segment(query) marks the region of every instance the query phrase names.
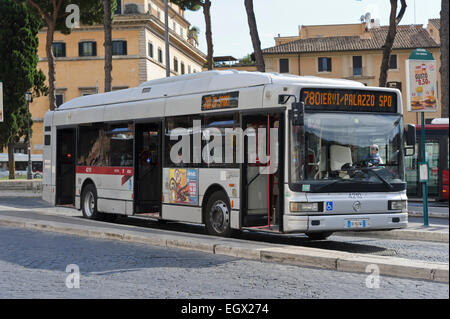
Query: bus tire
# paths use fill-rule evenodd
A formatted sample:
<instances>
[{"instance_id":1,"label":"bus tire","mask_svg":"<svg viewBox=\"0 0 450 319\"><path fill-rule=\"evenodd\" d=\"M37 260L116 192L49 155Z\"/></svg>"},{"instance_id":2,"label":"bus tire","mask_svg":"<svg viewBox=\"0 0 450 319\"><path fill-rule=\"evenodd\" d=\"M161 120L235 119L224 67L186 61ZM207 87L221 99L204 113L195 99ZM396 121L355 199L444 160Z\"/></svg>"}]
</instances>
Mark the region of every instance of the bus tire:
<instances>
[{"instance_id":1,"label":"bus tire","mask_svg":"<svg viewBox=\"0 0 450 319\"><path fill-rule=\"evenodd\" d=\"M312 233L306 233L306 234L310 240L324 240L331 236L333 232L314 232Z\"/></svg>"},{"instance_id":2,"label":"bus tire","mask_svg":"<svg viewBox=\"0 0 450 319\"><path fill-rule=\"evenodd\" d=\"M216 191L209 196L205 209L205 223L207 232L212 235L218 236L227 237L231 236L232 230L230 226L230 222L231 210L228 198L223 191Z\"/></svg>"},{"instance_id":3,"label":"bus tire","mask_svg":"<svg viewBox=\"0 0 450 319\"><path fill-rule=\"evenodd\" d=\"M92 184L88 184L83 188L81 196L81 205L83 216L88 219L97 220L101 220L102 218L102 214L100 214L97 210L97 194L96 187Z\"/></svg>"}]
</instances>

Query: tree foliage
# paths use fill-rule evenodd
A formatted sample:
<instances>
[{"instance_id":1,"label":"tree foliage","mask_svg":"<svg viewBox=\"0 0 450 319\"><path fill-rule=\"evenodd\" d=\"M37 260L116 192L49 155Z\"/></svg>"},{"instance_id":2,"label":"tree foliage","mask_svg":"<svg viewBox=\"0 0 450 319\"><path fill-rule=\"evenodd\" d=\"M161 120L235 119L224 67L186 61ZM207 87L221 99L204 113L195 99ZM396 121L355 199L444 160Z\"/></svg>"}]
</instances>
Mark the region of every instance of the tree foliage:
<instances>
[{"instance_id":1,"label":"tree foliage","mask_svg":"<svg viewBox=\"0 0 450 319\"><path fill-rule=\"evenodd\" d=\"M0 79L3 83L4 122L0 124L0 148L7 146L10 150L14 144L18 142L20 138L27 135L28 121L29 112L25 99L25 92L31 90L36 97L47 93L47 89L44 84L45 77L42 71L36 69L38 61L37 51L38 45L37 34L42 25L40 20L22 3L18 3L11 0L0 0L0 58ZM14 178L14 167L10 167L10 178ZM10 164L15 162L10 157Z\"/></svg>"},{"instance_id":2,"label":"tree foliage","mask_svg":"<svg viewBox=\"0 0 450 319\"><path fill-rule=\"evenodd\" d=\"M198 11L202 7L205 20L205 32L207 47L207 60L206 64L209 71L213 69L213 43L212 38L211 15L211 11L210 13L211 5L211 0L171 0L169 1L181 7L184 10Z\"/></svg>"},{"instance_id":3,"label":"tree foliage","mask_svg":"<svg viewBox=\"0 0 450 319\"><path fill-rule=\"evenodd\" d=\"M55 59L53 53L52 47L55 31L60 31L65 34L69 34L71 30L66 23L66 19L73 13L70 11L66 13L66 8L71 4L77 5L79 9L79 13L80 23L86 25L103 22L103 6L102 1L94 0L51 0L15 0L19 2L27 2L32 10L34 10L35 14L41 17L42 24L47 27L46 46L46 52L48 63L49 100L50 111L56 109L56 84Z\"/></svg>"}]
</instances>

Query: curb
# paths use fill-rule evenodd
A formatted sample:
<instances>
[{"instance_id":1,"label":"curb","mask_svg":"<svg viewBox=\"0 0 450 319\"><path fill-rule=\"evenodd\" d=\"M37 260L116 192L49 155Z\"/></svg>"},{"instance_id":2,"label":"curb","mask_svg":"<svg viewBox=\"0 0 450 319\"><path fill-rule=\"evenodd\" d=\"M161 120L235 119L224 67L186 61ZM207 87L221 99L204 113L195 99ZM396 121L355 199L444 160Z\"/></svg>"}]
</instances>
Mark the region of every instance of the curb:
<instances>
[{"instance_id":1,"label":"curb","mask_svg":"<svg viewBox=\"0 0 450 319\"><path fill-rule=\"evenodd\" d=\"M205 235L196 235L192 238L176 234L171 234L166 231L150 235L138 234L132 230L134 226L128 226L130 229L107 229L103 227L72 225L63 223L38 221L8 216L0 216L0 226L25 228L95 238L116 240L153 245L162 247L186 249L266 262L271 262L349 272L366 273L366 267L374 264L379 267L379 274L382 275L449 283L449 267L447 263L428 262L392 257L359 254L304 247L270 244L263 244L234 239L227 239Z\"/></svg>"},{"instance_id":2,"label":"curb","mask_svg":"<svg viewBox=\"0 0 450 319\"><path fill-rule=\"evenodd\" d=\"M354 232L336 232L335 235L343 236L360 237L376 238L387 239L410 240L428 241L433 242L449 243L449 232L434 232L430 231L410 230L391 230L389 231L376 231Z\"/></svg>"},{"instance_id":3,"label":"curb","mask_svg":"<svg viewBox=\"0 0 450 319\"><path fill-rule=\"evenodd\" d=\"M432 212L427 215L431 218L436 218L449 219L449 215L448 213L444 213ZM408 212L408 216L411 217L419 217L423 218L423 213L419 212Z\"/></svg>"}]
</instances>

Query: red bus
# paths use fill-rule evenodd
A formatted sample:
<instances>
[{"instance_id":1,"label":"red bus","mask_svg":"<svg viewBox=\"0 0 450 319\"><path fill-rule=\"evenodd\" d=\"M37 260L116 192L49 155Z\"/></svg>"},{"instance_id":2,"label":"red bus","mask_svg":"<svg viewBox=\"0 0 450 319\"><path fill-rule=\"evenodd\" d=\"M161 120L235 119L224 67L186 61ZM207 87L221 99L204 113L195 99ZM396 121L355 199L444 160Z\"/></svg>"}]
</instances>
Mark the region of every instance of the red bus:
<instances>
[{"instance_id":1,"label":"red bus","mask_svg":"<svg viewBox=\"0 0 450 319\"><path fill-rule=\"evenodd\" d=\"M432 119L431 124L425 124L425 146L426 158L429 164L430 170L428 189L429 197L438 200L445 201L449 201L449 122L448 118ZM417 139L415 156L405 157L406 165L407 190L408 196L415 197L422 197L422 190L419 180L418 167L418 163L422 162L420 144L421 146L421 137L422 125L416 125L416 133Z\"/></svg>"}]
</instances>

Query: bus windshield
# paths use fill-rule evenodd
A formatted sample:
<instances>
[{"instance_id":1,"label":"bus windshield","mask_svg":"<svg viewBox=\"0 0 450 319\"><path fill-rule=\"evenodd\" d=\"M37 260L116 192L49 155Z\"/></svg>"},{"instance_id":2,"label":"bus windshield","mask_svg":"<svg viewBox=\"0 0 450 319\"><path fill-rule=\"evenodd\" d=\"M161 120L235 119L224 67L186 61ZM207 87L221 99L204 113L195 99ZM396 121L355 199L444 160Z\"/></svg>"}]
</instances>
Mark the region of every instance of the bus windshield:
<instances>
[{"instance_id":1,"label":"bus windshield","mask_svg":"<svg viewBox=\"0 0 450 319\"><path fill-rule=\"evenodd\" d=\"M402 156L402 120L401 115L346 113L318 113L305 113L305 122L304 127L291 126L291 142L290 179L291 189L298 191L324 192L367 191L390 191L404 189L404 172Z\"/></svg>"}]
</instances>

